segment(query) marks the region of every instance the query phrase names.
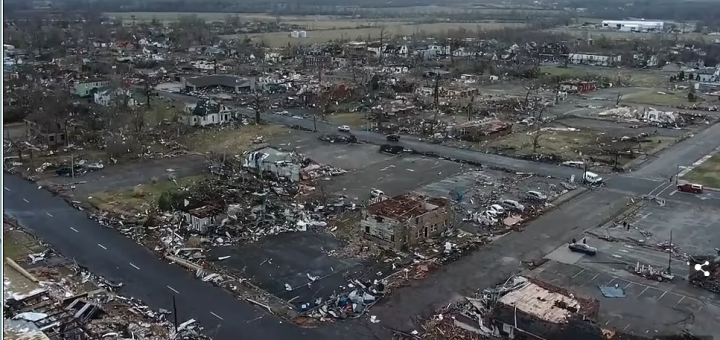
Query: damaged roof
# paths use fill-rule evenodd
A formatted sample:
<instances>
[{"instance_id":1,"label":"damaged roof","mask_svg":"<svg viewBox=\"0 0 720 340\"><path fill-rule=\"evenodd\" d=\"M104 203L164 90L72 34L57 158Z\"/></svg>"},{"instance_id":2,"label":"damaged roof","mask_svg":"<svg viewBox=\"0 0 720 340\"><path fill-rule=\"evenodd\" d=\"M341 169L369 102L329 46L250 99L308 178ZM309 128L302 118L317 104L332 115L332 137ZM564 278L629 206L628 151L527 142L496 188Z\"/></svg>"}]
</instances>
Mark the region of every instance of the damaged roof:
<instances>
[{"instance_id":1,"label":"damaged roof","mask_svg":"<svg viewBox=\"0 0 720 340\"><path fill-rule=\"evenodd\" d=\"M558 324L563 323L568 323L571 316L580 314L584 315L592 313L593 307L593 300L586 299L576 296L561 288L542 282L528 278L528 283L522 287L506 294L499 299L500 303L517 309L546 321Z\"/></svg>"},{"instance_id":2,"label":"damaged roof","mask_svg":"<svg viewBox=\"0 0 720 340\"><path fill-rule=\"evenodd\" d=\"M397 220L402 222L429 212L443 207L447 205L447 200L440 198L428 198L424 196L409 194L397 196L373 204L367 207L367 211L371 214L377 215Z\"/></svg>"}]
</instances>

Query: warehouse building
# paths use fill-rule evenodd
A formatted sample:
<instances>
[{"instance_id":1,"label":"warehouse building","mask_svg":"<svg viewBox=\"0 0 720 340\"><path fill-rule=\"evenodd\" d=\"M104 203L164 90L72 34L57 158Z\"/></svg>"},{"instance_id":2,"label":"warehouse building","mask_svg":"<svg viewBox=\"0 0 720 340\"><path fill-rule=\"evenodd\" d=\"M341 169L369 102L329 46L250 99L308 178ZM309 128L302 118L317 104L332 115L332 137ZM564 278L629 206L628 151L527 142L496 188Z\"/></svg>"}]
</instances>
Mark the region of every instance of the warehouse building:
<instances>
[{"instance_id":1,"label":"warehouse building","mask_svg":"<svg viewBox=\"0 0 720 340\"><path fill-rule=\"evenodd\" d=\"M635 32L659 32L663 30L664 26L664 22L656 21L636 21L614 20L602 20L602 27L604 28L615 29L620 31Z\"/></svg>"}]
</instances>

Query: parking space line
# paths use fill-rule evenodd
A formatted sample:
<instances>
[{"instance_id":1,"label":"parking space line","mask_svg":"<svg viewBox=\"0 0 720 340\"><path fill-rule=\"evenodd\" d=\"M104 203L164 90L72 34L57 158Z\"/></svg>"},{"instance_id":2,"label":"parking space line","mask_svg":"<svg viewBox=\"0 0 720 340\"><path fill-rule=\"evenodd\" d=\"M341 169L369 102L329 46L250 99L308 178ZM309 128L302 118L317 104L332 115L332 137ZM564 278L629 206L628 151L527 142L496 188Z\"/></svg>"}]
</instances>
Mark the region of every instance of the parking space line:
<instances>
[{"instance_id":1,"label":"parking space line","mask_svg":"<svg viewBox=\"0 0 720 340\"><path fill-rule=\"evenodd\" d=\"M166 287L177 294L180 294L179 291L178 291L172 287L170 286L166 286Z\"/></svg>"},{"instance_id":2,"label":"parking space line","mask_svg":"<svg viewBox=\"0 0 720 340\"><path fill-rule=\"evenodd\" d=\"M48 212L45 213L50 217L55 217L53 215Z\"/></svg>"},{"instance_id":3,"label":"parking space line","mask_svg":"<svg viewBox=\"0 0 720 340\"><path fill-rule=\"evenodd\" d=\"M575 278L579 275L585 271L584 267L582 270L573 276L571 277L574 278Z\"/></svg>"},{"instance_id":4,"label":"parking space line","mask_svg":"<svg viewBox=\"0 0 720 340\"><path fill-rule=\"evenodd\" d=\"M98 243L97 245L101 248L105 250L107 250L107 248L101 244Z\"/></svg>"},{"instance_id":5,"label":"parking space line","mask_svg":"<svg viewBox=\"0 0 720 340\"><path fill-rule=\"evenodd\" d=\"M627 324L629 325L627 325L622 329L625 330L631 325Z\"/></svg>"},{"instance_id":6,"label":"parking space line","mask_svg":"<svg viewBox=\"0 0 720 340\"><path fill-rule=\"evenodd\" d=\"M682 295L680 300L673 306L673 308L677 307L684 299L685 297L686 296Z\"/></svg>"},{"instance_id":7,"label":"parking space line","mask_svg":"<svg viewBox=\"0 0 720 340\"><path fill-rule=\"evenodd\" d=\"M80 232L78 230L73 227L70 227L71 230L77 233Z\"/></svg>"},{"instance_id":8,"label":"parking space line","mask_svg":"<svg viewBox=\"0 0 720 340\"><path fill-rule=\"evenodd\" d=\"M667 294L667 290L666 292L665 290L661 296L657 298L658 301Z\"/></svg>"},{"instance_id":9,"label":"parking space line","mask_svg":"<svg viewBox=\"0 0 720 340\"><path fill-rule=\"evenodd\" d=\"M646 287L639 295L638 293L638 297L644 293L644 292L650 288L651 287L647 286Z\"/></svg>"},{"instance_id":10,"label":"parking space line","mask_svg":"<svg viewBox=\"0 0 720 340\"><path fill-rule=\"evenodd\" d=\"M30 203L29 200L28 200L24 198L23 197L23 201L27 203Z\"/></svg>"},{"instance_id":11,"label":"parking space line","mask_svg":"<svg viewBox=\"0 0 720 340\"><path fill-rule=\"evenodd\" d=\"M138 270L140 270L140 268L132 263L129 263L132 267Z\"/></svg>"},{"instance_id":12,"label":"parking space line","mask_svg":"<svg viewBox=\"0 0 720 340\"><path fill-rule=\"evenodd\" d=\"M633 284L633 282L628 282L628 284L622 289L627 289L629 286Z\"/></svg>"},{"instance_id":13,"label":"parking space line","mask_svg":"<svg viewBox=\"0 0 720 340\"><path fill-rule=\"evenodd\" d=\"M8 187L4 187L4 190L9 191L11 191Z\"/></svg>"},{"instance_id":14,"label":"parking space line","mask_svg":"<svg viewBox=\"0 0 720 340\"><path fill-rule=\"evenodd\" d=\"M224 319L215 313L211 311L210 310L210 314L211 314L217 318L221 320L225 320Z\"/></svg>"},{"instance_id":15,"label":"parking space line","mask_svg":"<svg viewBox=\"0 0 720 340\"><path fill-rule=\"evenodd\" d=\"M606 285L610 285L616 278L617 277L613 277Z\"/></svg>"}]
</instances>

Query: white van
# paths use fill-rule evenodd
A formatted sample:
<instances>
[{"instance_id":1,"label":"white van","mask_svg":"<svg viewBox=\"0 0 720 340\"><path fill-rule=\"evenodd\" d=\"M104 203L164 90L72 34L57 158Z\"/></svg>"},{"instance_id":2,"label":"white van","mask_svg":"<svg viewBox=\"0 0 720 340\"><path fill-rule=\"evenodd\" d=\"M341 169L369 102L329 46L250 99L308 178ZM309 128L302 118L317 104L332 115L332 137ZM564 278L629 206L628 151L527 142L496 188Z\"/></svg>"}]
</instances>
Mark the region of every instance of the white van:
<instances>
[{"instance_id":1,"label":"white van","mask_svg":"<svg viewBox=\"0 0 720 340\"><path fill-rule=\"evenodd\" d=\"M586 171L583 175L583 183L587 183L595 185L600 184L603 182L603 178L597 174L592 172Z\"/></svg>"},{"instance_id":2,"label":"white van","mask_svg":"<svg viewBox=\"0 0 720 340\"><path fill-rule=\"evenodd\" d=\"M380 197L385 195L386 194L382 191L377 189L372 189L370 193L372 198Z\"/></svg>"}]
</instances>

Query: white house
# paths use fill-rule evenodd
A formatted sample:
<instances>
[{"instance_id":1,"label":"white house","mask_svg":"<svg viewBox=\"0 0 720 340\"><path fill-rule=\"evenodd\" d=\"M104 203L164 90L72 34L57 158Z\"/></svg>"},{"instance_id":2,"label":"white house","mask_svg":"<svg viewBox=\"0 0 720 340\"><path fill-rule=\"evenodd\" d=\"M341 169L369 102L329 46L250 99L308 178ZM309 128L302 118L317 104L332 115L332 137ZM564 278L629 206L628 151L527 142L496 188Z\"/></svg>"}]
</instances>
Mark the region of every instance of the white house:
<instances>
[{"instance_id":1,"label":"white house","mask_svg":"<svg viewBox=\"0 0 720 340\"><path fill-rule=\"evenodd\" d=\"M192 126L197 126L218 125L230 122L234 119L232 112L229 108L224 105L210 101L201 100L196 104L191 104L186 106L184 114L180 114L179 121L182 123Z\"/></svg>"},{"instance_id":2,"label":"white house","mask_svg":"<svg viewBox=\"0 0 720 340\"><path fill-rule=\"evenodd\" d=\"M568 55L569 63L572 64L578 64L600 66L610 66L621 61L621 55L604 55L589 53L571 53Z\"/></svg>"},{"instance_id":3,"label":"white house","mask_svg":"<svg viewBox=\"0 0 720 340\"><path fill-rule=\"evenodd\" d=\"M109 106L113 105L113 101L115 100L117 96L127 96L127 105L131 107L135 106L140 105L140 102L134 98L131 90L127 89L104 89L97 92L93 94L93 99L96 104L104 106ZM118 102L125 99L119 98Z\"/></svg>"}]
</instances>

